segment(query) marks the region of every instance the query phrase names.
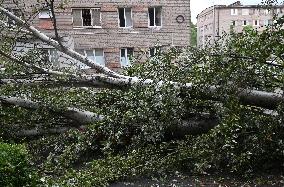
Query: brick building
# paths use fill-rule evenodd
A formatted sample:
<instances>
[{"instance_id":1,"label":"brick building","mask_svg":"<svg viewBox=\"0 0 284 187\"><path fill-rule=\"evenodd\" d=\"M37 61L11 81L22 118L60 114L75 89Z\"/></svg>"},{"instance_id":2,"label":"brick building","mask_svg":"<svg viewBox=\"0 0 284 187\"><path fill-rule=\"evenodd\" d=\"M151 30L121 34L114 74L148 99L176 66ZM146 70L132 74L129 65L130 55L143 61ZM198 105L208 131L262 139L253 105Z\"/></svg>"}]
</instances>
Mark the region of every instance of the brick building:
<instances>
[{"instance_id":1,"label":"brick building","mask_svg":"<svg viewBox=\"0 0 284 187\"><path fill-rule=\"evenodd\" d=\"M113 69L119 69L130 64L129 56L140 57L142 62L149 56L154 54L158 48L166 48L172 46L190 46L190 0L70 0L64 9L55 9L55 13L57 22L57 27L62 38L63 44L92 59L96 62L104 65ZM33 21L33 24L42 31L50 36L54 36L53 25L50 16L50 11L43 9L36 17ZM49 60L53 62L63 61L64 55L48 46L41 47L48 50L49 56ZM31 5L36 2L34 0L25 2L26 10L31 10ZM21 51L26 50L27 45L23 48L23 43L19 43L16 50ZM10 9L14 9L9 0L4 1ZM55 0L58 4L60 0Z\"/></svg>"},{"instance_id":2,"label":"brick building","mask_svg":"<svg viewBox=\"0 0 284 187\"><path fill-rule=\"evenodd\" d=\"M259 31L262 31L266 25L272 24L274 14L277 14L278 16L282 16L284 12L284 6L275 6L270 9L264 6L258 5L243 5L238 1L234 3L227 6L225 5L215 5L205 9L197 16L197 46L204 46L209 43L209 44L222 35L226 33L230 33L231 29L238 33L242 32L243 28L247 26L250 26Z\"/></svg>"}]
</instances>

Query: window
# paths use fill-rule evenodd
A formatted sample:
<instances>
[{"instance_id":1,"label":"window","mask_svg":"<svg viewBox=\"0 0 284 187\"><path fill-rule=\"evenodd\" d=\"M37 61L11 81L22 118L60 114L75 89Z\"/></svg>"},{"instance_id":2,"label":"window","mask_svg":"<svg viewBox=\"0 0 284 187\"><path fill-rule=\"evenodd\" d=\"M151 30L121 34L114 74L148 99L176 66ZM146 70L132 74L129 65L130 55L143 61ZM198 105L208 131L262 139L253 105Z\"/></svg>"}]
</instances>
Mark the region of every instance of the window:
<instances>
[{"instance_id":1,"label":"window","mask_svg":"<svg viewBox=\"0 0 284 187\"><path fill-rule=\"evenodd\" d=\"M41 10L39 14L39 18L42 19L48 19L52 18L52 14L50 10Z\"/></svg>"},{"instance_id":2,"label":"window","mask_svg":"<svg viewBox=\"0 0 284 187\"><path fill-rule=\"evenodd\" d=\"M271 13L272 12L268 9L265 9L265 15L267 15Z\"/></svg>"},{"instance_id":3,"label":"window","mask_svg":"<svg viewBox=\"0 0 284 187\"><path fill-rule=\"evenodd\" d=\"M39 49L40 51L40 55L41 59L45 62L50 62L54 64L52 65L59 65L59 54L57 50L53 48L42 48L44 49Z\"/></svg>"},{"instance_id":4,"label":"window","mask_svg":"<svg viewBox=\"0 0 284 187\"><path fill-rule=\"evenodd\" d=\"M243 26L244 26L248 25L248 21L246 20L243 21Z\"/></svg>"},{"instance_id":5,"label":"window","mask_svg":"<svg viewBox=\"0 0 284 187\"><path fill-rule=\"evenodd\" d=\"M234 26L236 26L236 21L231 21L231 25Z\"/></svg>"},{"instance_id":6,"label":"window","mask_svg":"<svg viewBox=\"0 0 284 187\"><path fill-rule=\"evenodd\" d=\"M120 59L121 67L126 67L131 65L131 61L130 63L131 58L133 55L133 48L122 48L120 51Z\"/></svg>"},{"instance_id":7,"label":"window","mask_svg":"<svg viewBox=\"0 0 284 187\"><path fill-rule=\"evenodd\" d=\"M101 65L105 66L104 54L103 49L92 49L88 50L82 49L76 49L76 53L77 52L91 60L96 63ZM78 65L83 69L88 68L88 66L81 64Z\"/></svg>"},{"instance_id":8,"label":"window","mask_svg":"<svg viewBox=\"0 0 284 187\"><path fill-rule=\"evenodd\" d=\"M255 15L259 15L260 13L260 9L253 9L253 14Z\"/></svg>"},{"instance_id":9,"label":"window","mask_svg":"<svg viewBox=\"0 0 284 187\"><path fill-rule=\"evenodd\" d=\"M55 49L48 49L49 59L50 62L54 64L59 64L59 55L57 50Z\"/></svg>"},{"instance_id":10,"label":"window","mask_svg":"<svg viewBox=\"0 0 284 187\"><path fill-rule=\"evenodd\" d=\"M272 25L272 20L270 19L268 20L264 20L264 24L265 26Z\"/></svg>"},{"instance_id":11,"label":"window","mask_svg":"<svg viewBox=\"0 0 284 187\"><path fill-rule=\"evenodd\" d=\"M231 9L231 15L238 15L238 9Z\"/></svg>"},{"instance_id":12,"label":"window","mask_svg":"<svg viewBox=\"0 0 284 187\"><path fill-rule=\"evenodd\" d=\"M130 27L134 26L132 24L132 13L131 8L120 8L118 9L119 15L119 26L122 27Z\"/></svg>"},{"instance_id":13,"label":"window","mask_svg":"<svg viewBox=\"0 0 284 187\"><path fill-rule=\"evenodd\" d=\"M160 52L160 47L152 47L150 48L149 49L149 56L152 57L153 57Z\"/></svg>"},{"instance_id":14,"label":"window","mask_svg":"<svg viewBox=\"0 0 284 187\"><path fill-rule=\"evenodd\" d=\"M91 9L74 9L72 10L73 20L73 26L76 27L86 27L101 28L101 12L99 8L95 8Z\"/></svg>"},{"instance_id":15,"label":"window","mask_svg":"<svg viewBox=\"0 0 284 187\"><path fill-rule=\"evenodd\" d=\"M253 23L254 26L259 26L259 20L254 20Z\"/></svg>"},{"instance_id":16,"label":"window","mask_svg":"<svg viewBox=\"0 0 284 187\"><path fill-rule=\"evenodd\" d=\"M152 7L154 8L150 8L148 9L149 19L149 26L152 27L162 26L162 11L161 13L162 8L160 7Z\"/></svg>"},{"instance_id":17,"label":"window","mask_svg":"<svg viewBox=\"0 0 284 187\"><path fill-rule=\"evenodd\" d=\"M242 9L242 15L249 15L249 9Z\"/></svg>"}]
</instances>

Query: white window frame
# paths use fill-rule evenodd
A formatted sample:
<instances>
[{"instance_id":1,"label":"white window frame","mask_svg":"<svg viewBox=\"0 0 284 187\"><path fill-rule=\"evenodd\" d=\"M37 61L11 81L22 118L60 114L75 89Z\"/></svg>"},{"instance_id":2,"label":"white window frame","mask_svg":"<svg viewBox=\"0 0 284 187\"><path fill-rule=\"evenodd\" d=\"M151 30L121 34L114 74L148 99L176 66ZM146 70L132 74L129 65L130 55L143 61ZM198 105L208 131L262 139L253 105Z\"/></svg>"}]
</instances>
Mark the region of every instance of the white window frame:
<instances>
[{"instance_id":1,"label":"white window frame","mask_svg":"<svg viewBox=\"0 0 284 187\"><path fill-rule=\"evenodd\" d=\"M120 63L121 67L127 67L131 66L131 63L129 58L127 57L129 56L128 53L129 53L128 50L131 49L132 49L132 50L134 54L134 48L125 48L120 48ZM121 64L122 52L123 49L125 50L125 54L124 54L126 58L126 66L124 66Z\"/></svg>"},{"instance_id":2,"label":"white window frame","mask_svg":"<svg viewBox=\"0 0 284 187\"><path fill-rule=\"evenodd\" d=\"M253 26L259 26L260 25L260 21L258 20L253 20ZM257 24L254 23L257 22Z\"/></svg>"},{"instance_id":3,"label":"white window frame","mask_svg":"<svg viewBox=\"0 0 284 187\"><path fill-rule=\"evenodd\" d=\"M95 56L96 52L95 54L96 50L97 49L97 50L100 49L103 51L104 64L102 65L105 66L105 57L104 50L102 48L96 48L94 49L75 49L76 53L78 50L83 50L84 52L84 57L87 58L88 56L87 55L87 51L92 51L93 53L93 55L95 59L94 63L98 64L100 64L96 62L96 54Z\"/></svg>"},{"instance_id":4,"label":"white window frame","mask_svg":"<svg viewBox=\"0 0 284 187\"><path fill-rule=\"evenodd\" d=\"M248 26L249 24L248 20L243 20L242 22L242 26ZM246 24L243 23L247 22L246 23Z\"/></svg>"},{"instance_id":5,"label":"white window frame","mask_svg":"<svg viewBox=\"0 0 284 187\"><path fill-rule=\"evenodd\" d=\"M48 48L50 49L47 49L49 57L49 62L54 63L58 63L59 65L59 57L60 59L59 51L57 49L53 48ZM58 62L54 62L50 59L52 59L51 50L53 50L57 52L58 58Z\"/></svg>"},{"instance_id":6,"label":"white window frame","mask_svg":"<svg viewBox=\"0 0 284 187\"><path fill-rule=\"evenodd\" d=\"M39 13L39 19L51 19L53 17L52 14L51 10L49 9L44 9L46 10L41 10Z\"/></svg>"},{"instance_id":7,"label":"white window frame","mask_svg":"<svg viewBox=\"0 0 284 187\"><path fill-rule=\"evenodd\" d=\"M59 51L57 49L53 48L42 48L38 49L41 51L41 56L44 61L47 60L48 62L53 64L54 65L59 65L59 57L60 59ZM52 61L52 59L51 50L55 50L53 51L57 52L58 57L58 61L56 62L57 61Z\"/></svg>"},{"instance_id":8,"label":"white window frame","mask_svg":"<svg viewBox=\"0 0 284 187\"><path fill-rule=\"evenodd\" d=\"M131 7L120 7L117 9L118 13L117 11L118 15L118 27L121 28L133 28L133 12ZM131 26L126 26L127 21L126 20L126 16L125 9L128 9L126 8L130 9L131 13ZM119 9L123 9L124 13L125 27L121 27L120 25L119 10Z\"/></svg>"},{"instance_id":9,"label":"white window frame","mask_svg":"<svg viewBox=\"0 0 284 187\"><path fill-rule=\"evenodd\" d=\"M163 14L162 7L156 6L158 7L148 7L148 27L151 28L158 28L162 27L163 23L163 19L162 18L163 18ZM154 8L154 19L156 17L156 8L160 9L161 13L161 19L160 22L161 20L161 25L159 26L156 25L156 21L154 20L154 26L150 26L151 20L150 22L150 17L149 8Z\"/></svg>"},{"instance_id":10,"label":"white window frame","mask_svg":"<svg viewBox=\"0 0 284 187\"><path fill-rule=\"evenodd\" d=\"M73 14L72 17L72 21L73 29L92 28L102 28L102 19L101 8L72 8L72 12L74 10L80 10L81 14L81 20L82 18L81 25L82 26L74 26L73 23ZM90 10L91 16L91 26L83 26L82 10ZM101 25L99 26L93 26L93 11L91 10L100 10L100 21Z\"/></svg>"},{"instance_id":11,"label":"white window frame","mask_svg":"<svg viewBox=\"0 0 284 187\"><path fill-rule=\"evenodd\" d=\"M238 9L231 9L231 15L238 15Z\"/></svg>"}]
</instances>

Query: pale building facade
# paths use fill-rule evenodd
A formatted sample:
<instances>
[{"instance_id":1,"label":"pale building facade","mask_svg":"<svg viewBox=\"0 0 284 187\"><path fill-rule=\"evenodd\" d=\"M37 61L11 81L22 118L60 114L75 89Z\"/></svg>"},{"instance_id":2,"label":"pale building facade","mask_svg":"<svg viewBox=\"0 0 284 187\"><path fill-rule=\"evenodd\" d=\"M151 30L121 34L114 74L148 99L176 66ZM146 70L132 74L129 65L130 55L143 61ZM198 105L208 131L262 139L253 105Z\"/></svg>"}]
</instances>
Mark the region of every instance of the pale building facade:
<instances>
[{"instance_id":1,"label":"pale building facade","mask_svg":"<svg viewBox=\"0 0 284 187\"><path fill-rule=\"evenodd\" d=\"M282 16L284 12L284 6L276 6L269 10L267 7L258 5L243 5L238 1L228 6L224 5L215 5L205 9L197 16L197 46L204 46L211 43L215 40L221 36L225 34L229 34L231 30L233 30L238 33L242 32L244 27L249 26L260 31L264 29L266 25L272 24L273 20L273 15L276 14L279 16Z\"/></svg>"}]
</instances>

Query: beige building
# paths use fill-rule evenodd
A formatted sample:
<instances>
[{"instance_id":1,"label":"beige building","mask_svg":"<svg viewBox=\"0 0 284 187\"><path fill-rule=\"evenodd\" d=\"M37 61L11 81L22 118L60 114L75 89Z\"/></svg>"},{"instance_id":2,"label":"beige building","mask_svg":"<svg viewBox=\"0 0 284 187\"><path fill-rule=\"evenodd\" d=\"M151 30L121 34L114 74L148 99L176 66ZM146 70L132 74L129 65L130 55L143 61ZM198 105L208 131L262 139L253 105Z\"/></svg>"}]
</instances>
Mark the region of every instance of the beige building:
<instances>
[{"instance_id":1,"label":"beige building","mask_svg":"<svg viewBox=\"0 0 284 187\"><path fill-rule=\"evenodd\" d=\"M229 34L232 28L236 32L241 33L244 27L250 26L259 31L262 31L266 25L272 24L273 20L273 15L276 14L279 16L282 16L284 12L284 6L276 6L271 9L267 9L267 7L258 5L243 5L238 1L230 5L215 5L205 9L197 16L197 46L204 46L211 43L218 38L226 33Z\"/></svg>"},{"instance_id":2,"label":"beige building","mask_svg":"<svg viewBox=\"0 0 284 187\"><path fill-rule=\"evenodd\" d=\"M172 46L190 46L190 0L92 0L70 0L64 9L55 9L55 13L57 21L57 27L64 43L75 50L99 63L113 69L119 69L123 67L131 65L130 56L138 57L142 61L156 52L157 48L166 48ZM54 36L53 25L50 16L50 11L43 9L36 17L33 21L34 25L39 29L50 36ZM61 61L60 57L65 56L48 46L43 46L48 52L50 61L54 62ZM13 6L11 0L7 0L3 2L8 7L13 10ZM33 1L36 6L36 0L25 2L25 7L29 9ZM23 50L21 48L22 44L19 44L17 51ZM58 4L61 0L55 0Z\"/></svg>"}]
</instances>

